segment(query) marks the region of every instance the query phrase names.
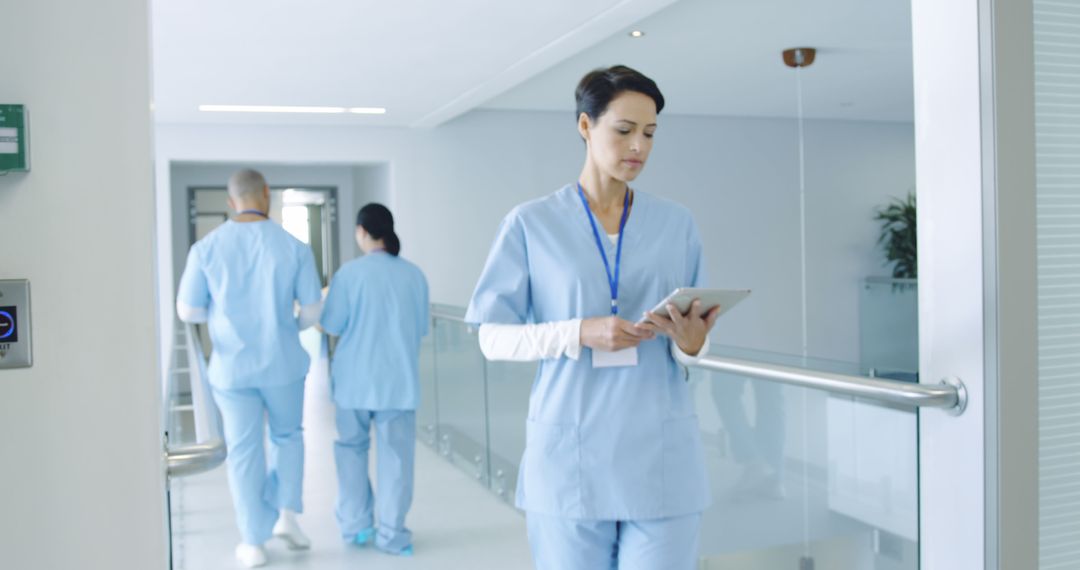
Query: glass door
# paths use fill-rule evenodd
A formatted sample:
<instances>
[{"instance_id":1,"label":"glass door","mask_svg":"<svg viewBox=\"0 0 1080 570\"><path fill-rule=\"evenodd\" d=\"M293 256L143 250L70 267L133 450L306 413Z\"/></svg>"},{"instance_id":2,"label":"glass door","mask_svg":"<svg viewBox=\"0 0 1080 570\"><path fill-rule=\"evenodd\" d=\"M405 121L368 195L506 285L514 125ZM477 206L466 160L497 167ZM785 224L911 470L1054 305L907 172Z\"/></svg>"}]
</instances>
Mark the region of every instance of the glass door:
<instances>
[{"instance_id":1,"label":"glass door","mask_svg":"<svg viewBox=\"0 0 1080 570\"><path fill-rule=\"evenodd\" d=\"M920 292L924 286L915 236L922 213L916 194L916 145L911 4L905 0L883 4L804 2L769 16L767 27L794 32L769 35L776 43L770 59L747 58L724 85L765 91L784 103L782 118L741 117L715 127L747 133L743 148L720 148L721 183L715 197L677 196L697 211L717 213L700 221L707 256L721 261L710 267L710 286L753 289L749 298L722 318L713 336L712 359L852 377L876 377L911 384L925 382L919 367ZM694 369L690 375L714 501L703 517L701 568L912 570L920 568L919 422L924 412L915 408L780 383L751 374ZM760 67L768 66L769 88L759 83ZM699 3L681 6L707 12L718 8ZM748 180L745 187L725 180Z\"/></svg>"},{"instance_id":2,"label":"glass door","mask_svg":"<svg viewBox=\"0 0 1080 570\"><path fill-rule=\"evenodd\" d=\"M622 31L574 60L570 75L617 60L652 75L665 88L664 64L634 46L650 46L662 53L678 53L689 40L676 23L690 21L717 22L709 49L684 55L702 68L694 88L701 101L675 101L661 114L653 162L638 182L641 189L681 203L695 213L709 266L709 287L752 289L751 296L719 321L709 357L849 377L889 379L903 386L938 382L920 373L920 296L925 283L916 270L916 145L911 4L906 0L882 3L813 1L787 4L781 11L763 4L684 0L635 25L648 31L647 43L636 44ZM703 517L699 569L912 570L920 568L920 547L925 535L920 525L919 428L923 413L914 408L766 380L750 374L692 368L689 378L713 500ZM485 362L477 349L476 333L460 321L460 308L440 307L424 359L430 365L420 416L424 441L506 500L513 500L534 364ZM713 165L708 180L681 180L667 165L697 160ZM725 45L726 27L760 25L760 39L751 45ZM698 103L701 115L686 110Z\"/></svg>"},{"instance_id":3,"label":"glass door","mask_svg":"<svg viewBox=\"0 0 1080 570\"><path fill-rule=\"evenodd\" d=\"M296 238L312 247L320 277L325 287L338 263L338 253L335 246L336 226L336 189L313 187L272 187L271 195L270 219L280 224ZM189 189L191 212L189 235L192 243L200 239L228 220L232 213L228 208L227 191L224 187L200 187Z\"/></svg>"},{"instance_id":4,"label":"glass door","mask_svg":"<svg viewBox=\"0 0 1080 570\"><path fill-rule=\"evenodd\" d=\"M641 188L657 191L695 211L710 266L710 286L753 289L752 297L720 320L709 357L853 378L878 378L930 388L962 382L966 408L924 409L782 384L750 374L695 369L689 374L714 501L703 518L700 568L910 570L915 569L1034 568L1034 559L1011 554L1011 542L1031 537L1033 499L1003 501L1016 477L1035 463L1033 439L1020 446L1011 437L1032 427L1031 391L1016 390L1030 375L1019 362L1033 353L1034 293L1034 244L1014 227L1025 211L1010 168L1025 140L1014 124L999 132L1002 118L1022 105L1001 89L1017 79L1004 58L1016 31L1031 23L1031 4L1026 19L994 14L995 2L802 2L762 15L750 4L683 0L640 24L652 42L689 41L664 27L687 17L716 23L720 50L688 54L719 82L702 81L697 92L712 105L700 116L663 116L662 123L700 128L701 141L678 157L715 164L715 179L680 185L642 175ZM503 497L513 496L514 474L521 449L529 366L483 363L467 326L448 308L436 316L435 335L425 347L431 378L425 383L424 440ZM574 61L576 70L599 66L616 59L647 71L658 65L627 46L622 32ZM761 23L761 45L727 46L723 27ZM759 94L754 103L729 96L734 89ZM762 111L764 101L783 101L783 106ZM1058 28L1072 26L1065 13Z\"/></svg>"}]
</instances>

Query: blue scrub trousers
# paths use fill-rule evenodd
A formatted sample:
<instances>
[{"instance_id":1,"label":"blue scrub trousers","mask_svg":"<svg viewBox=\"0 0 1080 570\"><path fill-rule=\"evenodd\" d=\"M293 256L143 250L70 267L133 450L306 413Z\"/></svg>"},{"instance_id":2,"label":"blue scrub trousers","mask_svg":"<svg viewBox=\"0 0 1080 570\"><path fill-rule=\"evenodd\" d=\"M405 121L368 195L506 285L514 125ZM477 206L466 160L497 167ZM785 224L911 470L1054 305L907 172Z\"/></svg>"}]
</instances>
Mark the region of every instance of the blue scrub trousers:
<instances>
[{"instance_id":1,"label":"blue scrub trousers","mask_svg":"<svg viewBox=\"0 0 1080 570\"><path fill-rule=\"evenodd\" d=\"M573 519L527 512L527 531L536 570L694 570L698 566L701 513L672 518L629 521L602 521Z\"/></svg>"},{"instance_id":2,"label":"blue scrub trousers","mask_svg":"<svg viewBox=\"0 0 1080 570\"><path fill-rule=\"evenodd\" d=\"M336 513L343 537L351 542L359 532L374 528L374 515L377 509L378 526L375 542L377 548L396 553L411 545L411 533L405 526L405 519L413 498L416 418L413 410L389 410L379 411L346 409L338 407L336 421L339 438L335 443L335 455L339 485ZM377 494L373 497L368 465L372 423L374 423L377 451Z\"/></svg>"},{"instance_id":3,"label":"blue scrub trousers","mask_svg":"<svg viewBox=\"0 0 1080 570\"><path fill-rule=\"evenodd\" d=\"M301 513L304 452L302 421L304 382L299 381L288 385L265 388L233 389L213 389L215 400L221 412L228 454L227 459L228 477L239 529L244 544L261 545L270 539L281 508ZM266 458L264 423L268 423L270 434L269 467Z\"/></svg>"}]
</instances>

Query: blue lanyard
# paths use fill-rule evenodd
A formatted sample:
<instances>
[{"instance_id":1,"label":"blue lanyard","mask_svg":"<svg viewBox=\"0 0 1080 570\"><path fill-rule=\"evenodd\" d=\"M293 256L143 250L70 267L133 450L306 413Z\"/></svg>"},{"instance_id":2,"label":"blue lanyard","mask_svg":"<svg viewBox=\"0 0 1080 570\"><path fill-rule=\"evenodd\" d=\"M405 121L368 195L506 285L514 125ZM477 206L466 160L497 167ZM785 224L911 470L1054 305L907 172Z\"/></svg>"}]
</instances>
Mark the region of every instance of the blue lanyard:
<instances>
[{"instance_id":1,"label":"blue lanyard","mask_svg":"<svg viewBox=\"0 0 1080 570\"><path fill-rule=\"evenodd\" d=\"M629 200L630 192L628 188L624 197L623 211L620 223L614 275L612 273L598 227L589 207L582 186L578 183L579 196L590 222L598 249L603 261L611 292L611 315L618 315L618 293L622 246L629 209Z\"/></svg>"},{"instance_id":2,"label":"blue lanyard","mask_svg":"<svg viewBox=\"0 0 1080 570\"><path fill-rule=\"evenodd\" d=\"M239 214L248 214L257 215L268 219L269 217L267 214L261 211L253 209L245 210L239 212Z\"/></svg>"}]
</instances>

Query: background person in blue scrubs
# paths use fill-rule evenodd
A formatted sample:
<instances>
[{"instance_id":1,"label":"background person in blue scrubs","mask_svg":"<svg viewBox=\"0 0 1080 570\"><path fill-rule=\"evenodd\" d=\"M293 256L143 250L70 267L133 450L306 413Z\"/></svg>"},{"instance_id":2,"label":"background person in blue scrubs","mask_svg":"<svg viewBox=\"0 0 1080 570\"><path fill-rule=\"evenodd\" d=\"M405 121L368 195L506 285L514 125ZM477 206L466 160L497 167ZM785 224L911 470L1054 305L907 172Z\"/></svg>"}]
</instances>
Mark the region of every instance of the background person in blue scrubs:
<instances>
[{"instance_id":1,"label":"background person in blue scrubs","mask_svg":"<svg viewBox=\"0 0 1080 570\"><path fill-rule=\"evenodd\" d=\"M586 145L585 163L577 181L548 196L517 206L503 220L467 312L466 321L480 325L480 347L489 359L541 360L529 401L526 448L519 473L516 504L526 512L529 538L536 567L541 570L655 569L690 570L697 567L700 518L710 499L700 438L690 390L679 367L707 350L708 332L716 321L717 311L703 313L697 301L685 316L671 306L667 315L645 314L676 287L704 285L702 247L692 215L681 205L629 188L649 156L664 100L654 81L631 68L617 66L587 73L576 90L578 130Z\"/></svg>"},{"instance_id":2,"label":"background person in blue scrubs","mask_svg":"<svg viewBox=\"0 0 1080 570\"><path fill-rule=\"evenodd\" d=\"M269 189L263 176L254 170L240 170L228 182L229 204L239 214L192 246L178 290L177 311L184 322L207 322L213 347L208 373L215 400L221 412L228 453L227 462L230 487L242 540L235 553L243 566L258 567L268 562L262 545L273 535L284 539L291 549L308 549L311 543L301 531L295 517L301 511L304 447L301 425L305 377L311 361L299 342L299 331L318 322L321 305L320 285L311 249L268 218L270 202ZM269 423L270 432L269 474L264 445L264 424ZM300 303L299 317L295 313L294 304Z\"/></svg>"},{"instance_id":3,"label":"background person in blue scrubs","mask_svg":"<svg viewBox=\"0 0 1080 570\"><path fill-rule=\"evenodd\" d=\"M326 333L340 337L331 364L332 395L337 408L336 419L339 438L334 447L340 489L336 512L343 537L350 542L365 546L374 538L375 546L386 553L412 555L411 533L404 524L413 496L416 412L419 402L419 352L421 339L429 330L429 300L427 279L419 268L399 256L400 244L389 209L374 203L364 206L357 215L356 239L365 255L346 264L334 276L325 301L321 324ZM373 498L368 466L372 424L377 442L377 496Z\"/></svg>"}]
</instances>

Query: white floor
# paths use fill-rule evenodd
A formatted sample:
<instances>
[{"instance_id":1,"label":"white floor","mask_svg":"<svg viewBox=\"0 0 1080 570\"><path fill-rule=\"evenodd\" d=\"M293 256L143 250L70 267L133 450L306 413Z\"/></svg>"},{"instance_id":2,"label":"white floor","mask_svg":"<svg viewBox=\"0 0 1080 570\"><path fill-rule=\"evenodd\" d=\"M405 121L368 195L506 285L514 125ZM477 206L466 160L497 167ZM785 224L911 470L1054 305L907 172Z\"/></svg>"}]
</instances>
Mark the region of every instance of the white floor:
<instances>
[{"instance_id":1,"label":"white floor","mask_svg":"<svg viewBox=\"0 0 1080 570\"><path fill-rule=\"evenodd\" d=\"M421 443L417 445L415 501L407 523L414 534L415 556L408 559L387 555L373 549L348 546L342 542L333 514L337 483L333 460L334 423L325 370L325 361L316 363L308 380L305 408L306 471L305 476L305 512L299 521L315 545L309 552L290 552L278 541L267 544L271 568L321 570L362 568L366 570L419 569L525 569L532 568L523 516ZM225 471L223 467L209 473L176 481L173 487L173 553L175 570L218 570L238 568L232 554L239 537L234 522Z\"/></svg>"}]
</instances>

